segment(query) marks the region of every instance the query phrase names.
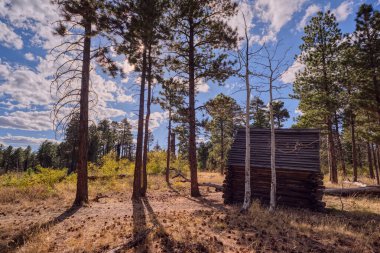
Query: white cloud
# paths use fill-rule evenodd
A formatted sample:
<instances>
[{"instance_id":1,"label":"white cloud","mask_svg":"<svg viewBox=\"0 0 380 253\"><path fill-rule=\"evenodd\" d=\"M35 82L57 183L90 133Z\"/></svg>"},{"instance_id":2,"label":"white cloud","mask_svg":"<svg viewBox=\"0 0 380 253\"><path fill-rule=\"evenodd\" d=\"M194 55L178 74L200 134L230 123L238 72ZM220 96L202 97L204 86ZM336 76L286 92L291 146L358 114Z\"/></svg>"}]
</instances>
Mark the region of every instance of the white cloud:
<instances>
[{"instance_id":1,"label":"white cloud","mask_svg":"<svg viewBox=\"0 0 380 253\"><path fill-rule=\"evenodd\" d=\"M0 116L0 128L18 129L23 130L44 131L53 129L52 124L50 117L50 111L31 111L27 112L21 111L16 111L5 115Z\"/></svg>"},{"instance_id":2,"label":"white cloud","mask_svg":"<svg viewBox=\"0 0 380 253\"><path fill-rule=\"evenodd\" d=\"M18 28L22 28L22 29L31 31L35 34L31 39L32 44L38 44L46 49L56 45L60 38L53 35L53 29L52 22L59 20L58 10L56 6L49 1L45 0L2 0L0 3L0 17L7 19L12 26Z\"/></svg>"},{"instance_id":3,"label":"white cloud","mask_svg":"<svg viewBox=\"0 0 380 253\"><path fill-rule=\"evenodd\" d=\"M23 42L21 37L17 34L10 28L5 24L0 21L0 43L4 46L9 48L22 49L23 47Z\"/></svg>"},{"instance_id":4,"label":"white cloud","mask_svg":"<svg viewBox=\"0 0 380 253\"><path fill-rule=\"evenodd\" d=\"M337 7L338 8L332 10L332 12L336 17L337 22L340 22L346 20L349 15L353 12L353 0L347 0L343 2Z\"/></svg>"},{"instance_id":5,"label":"white cloud","mask_svg":"<svg viewBox=\"0 0 380 253\"><path fill-rule=\"evenodd\" d=\"M53 142L58 142L57 140L53 139L39 138L27 136L20 136L8 134L5 136L1 136L0 139L0 143L1 143L6 146L10 145L15 146L20 146L25 147L29 145L33 146L34 145L39 145L43 142L47 140Z\"/></svg>"},{"instance_id":6,"label":"white cloud","mask_svg":"<svg viewBox=\"0 0 380 253\"><path fill-rule=\"evenodd\" d=\"M24 55L25 59L29 60L30 61L34 61L35 59L34 55L31 53L27 53L25 54Z\"/></svg>"},{"instance_id":7,"label":"white cloud","mask_svg":"<svg viewBox=\"0 0 380 253\"><path fill-rule=\"evenodd\" d=\"M259 43L263 43L267 41L275 41L277 33L280 31L283 26L291 20L294 13L300 10L303 4L307 0L257 0L255 4L255 9L259 17L262 22L268 23L269 26L266 35L260 37L256 36L255 38Z\"/></svg>"},{"instance_id":8,"label":"white cloud","mask_svg":"<svg viewBox=\"0 0 380 253\"><path fill-rule=\"evenodd\" d=\"M281 81L284 83L293 83L295 80L296 74L304 69L305 67L297 58L290 67L283 73L281 77Z\"/></svg>"},{"instance_id":9,"label":"white cloud","mask_svg":"<svg viewBox=\"0 0 380 253\"><path fill-rule=\"evenodd\" d=\"M127 95L124 89L120 89L117 93L117 102L123 103L127 102L131 103L135 101L132 95Z\"/></svg>"},{"instance_id":10,"label":"white cloud","mask_svg":"<svg viewBox=\"0 0 380 253\"><path fill-rule=\"evenodd\" d=\"M299 23L297 25L297 30L300 31L305 27L309 17L311 17L317 13L317 12L321 11L321 8L317 5L316 4L312 4L307 8L303 17Z\"/></svg>"},{"instance_id":11,"label":"white cloud","mask_svg":"<svg viewBox=\"0 0 380 253\"><path fill-rule=\"evenodd\" d=\"M158 128L161 124L162 123L168 118L168 112L154 112L150 114L150 121L149 128L152 129Z\"/></svg>"},{"instance_id":12,"label":"white cloud","mask_svg":"<svg viewBox=\"0 0 380 253\"><path fill-rule=\"evenodd\" d=\"M196 85L196 91L202 93L206 93L208 92L210 87L209 86L206 82L202 81L200 82Z\"/></svg>"},{"instance_id":13,"label":"white cloud","mask_svg":"<svg viewBox=\"0 0 380 253\"><path fill-rule=\"evenodd\" d=\"M246 22L249 38L250 36L250 31L254 26L253 21L253 16L254 18L253 11L254 13L253 6L246 0L244 0L239 3L238 7L238 11L236 15L231 18L228 22L230 26L237 29L238 36L242 38L243 37L245 36L245 24ZM244 21L245 18L245 22Z\"/></svg>"},{"instance_id":14,"label":"white cloud","mask_svg":"<svg viewBox=\"0 0 380 253\"><path fill-rule=\"evenodd\" d=\"M15 107L22 108L30 108L34 105L47 105L53 101L50 94L50 82L45 79L43 73L39 73L32 70L24 66L20 66L12 67L5 63L0 62L0 77L3 81L0 85L0 96L10 96L6 100L13 103Z\"/></svg>"}]
</instances>

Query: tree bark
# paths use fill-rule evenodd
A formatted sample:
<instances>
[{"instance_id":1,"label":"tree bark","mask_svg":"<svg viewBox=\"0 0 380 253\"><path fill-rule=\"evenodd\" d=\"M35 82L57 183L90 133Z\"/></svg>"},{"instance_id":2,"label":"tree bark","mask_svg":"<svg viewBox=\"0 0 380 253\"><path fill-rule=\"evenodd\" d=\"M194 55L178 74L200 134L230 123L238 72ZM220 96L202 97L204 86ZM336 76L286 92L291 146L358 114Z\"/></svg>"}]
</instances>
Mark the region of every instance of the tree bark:
<instances>
[{"instance_id":1,"label":"tree bark","mask_svg":"<svg viewBox=\"0 0 380 253\"><path fill-rule=\"evenodd\" d=\"M141 197L141 179L142 159L143 137L144 115L144 100L145 90L146 68L146 49L144 46L143 53L142 69L141 78L140 92L139 111L138 128L136 146L136 153L135 166L134 175L133 188L132 199L137 199Z\"/></svg>"},{"instance_id":2,"label":"tree bark","mask_svg":"<svg viewBox=\"0 0 380 253\"><path fill-rule=\"evenodd\" d=\"M193 18L189 16L189 78L189 137L189 159L191 179L191 196L196 197L201 196L198 185L197 171L196 150L196 127L195 104L195 59L194 55L195 51L194 44L194 29Z\"/></svg>"},{"instance_id":3,"label":"tree bark","mask_svg":"<svg viewBox=\"0 0 380 253\"><path fill-rule=\"evenodd\" d=\"M335 147L333 138L332 127L331 117L327 117L327 121L328 139L328 153L330 172L330 181L333 183L338 183L337 167L336 164Z\"/></svg>"},{"instance_id":4,"label":"tree bark","mask_svg":"<svg viewBox=\"0 0 380 253\"><path fill-rule=\"evenodd\" d=\"M175 137L175 133L173 132L171 132L171 140L170 138L171 144L170 143L171 147L170 149L171 151L171 157L175 159L176 157L176 150Z\"/></svg>"},{"instance_id":5,"label":"tree bark","mask_svg":"<svg viewBox=\"0 0 380 253\"><path fill-rule=\"evenodd\" d=\"M367 142L367 156L368 160L369 174L370 178L373 179L375 178L373 167L372 155L371 146L369 142Z\"/></svg>"},{"instance_id":6,"label":"tree bark","mask_svg":"<svg viewBox=\"0 0 380 253\"><path fill-rule=\"evenodd\" d=\"M274 124L273 107L273 84L271 79L270 81L270 87L269 91L270 95L269 109L270 113L271 133L271 182L270 201L270 205L269 209L270 211L274 211L276 207L276 186L277 186L276 182L276 178L275 157L276 153L275 136L275 128Z\"/></svg>"},{"instance_id":7,"label":"tree bark","mask_svg":"<svg viewBox=\"0 0 380 253\"><path fill-rule=\"evenodd\" d=\"M144 148L143 159L143 168L142 172L143 180L142 184L143 183L141 191L141 196L145 196L146 194L148 181L147 180L147 168L148 150L149 128L151 100L151 96L152 74L152 66L151 49L151 45L148 50L148 60L147 79L148 85L147 104L147 108L145 120L145 130L144 145L143 150Z\"/></svg>"},{"instance_id":8,"label":"tree bark","mask_svg":"<svg viewBox=\"0 0 380 253\"><path fill-rule=\"evenodd\" d=\"M379 179L379 175L378 171L379 169L377 160L378 158L376 152L376 145L375 147L372 143L371 145L372 155L374 167L376 179L378 183Z\"/></svg>"},{"instance_id":9,"label":"tree bark","mask_svg":"<svg viewBox=\"0 0 380 253\"><path fill-rule=\"evenodd\" d=\"M377 150L376 154L377 160L376 176L377 184L380 185L380 174L379 176L380 172L380 150L378 145L377 144L375 150Z\"/></svg>"},{"instance_id":10,"label":"tree bark","mask_svg":"<svg viewBox=\"0 0 380 253\"><path fill-rule=\"evenodd\" d=\"M169 178L170 166L171 152L172 154L171 147L171 110L171 104L169 107L169 117L168 128L167 145L167 149L166 164L166 168L165 179L167 184L169 185L170 183ZM170 105L170 100L169 103Z\"/></svg>"},{"instance_id":11,"label":"tree bark","mask_svg":"<svg viewBox=\"0 0 380 253\"><path fill-rule=\"evenodd\" d=\"M224 128L223 121L221 121L221 169L220 167L221 171L222 176L224 173Z\"/></svg>"},{"instance_id":12,"label":"tree bark","mask_svg":"<svg viewBox=\"0 0 380 253\"><path fill-rule=\"evenodd\" d=\"M87 169L88 151L88 114L89 92L90 71L91 49L91 24L88 20L84 20L85 24L84 23L85 35L83 49L82 79L81 82L80 107L79 132L78 154L77 173L77 186L76 197L74 201L74 205L80 206L84 204L88 203L88 173Z\"/></svg>"},{"instance_id":13,"label":"tree bark","mask_svg":"<svg viewBox=\"0 0 380 253\"><path fill-rule=\"evenodd\" d=\"M355 127L355 116L353 112L351 110L350 117L350 123L351 133L352 149L352 153L353 171L353 181L356 182L357 182L357 175L358 177L357 170L357 151L356 146Z\"/></svg>"},{"instance_id":14,"label":"tree bark","mask_svg":"<svg viewBox=\"0 0 380 253\"><path fill-rule=\"evenodd\" d=\"M249 42L246 23L245 24L245 37L246 41L245 60L245 74L246 96L246 100L245 123L245 181L244 200L242 210L245 211L250 207L251 201L251 183L250 152L250 100L251 94L249 78ZM245 16L243 20L245 21Z\"/></svg>"},{"instance_id":15,"label":"tree bark","mask_svg":"<svg viewBox=\"0 0 380 253\"><path fill-rule=\"evenodd\" d=\"M341 163L343 174L344 178L347 174L347 172L345 164L344 156L344 152L342 146L341 140L339 132L339 128L338 119L336 114L335 112L335 116L334 120L337 140L337 142L339 152L339 156Z\"/></svg>"}]
</instances>

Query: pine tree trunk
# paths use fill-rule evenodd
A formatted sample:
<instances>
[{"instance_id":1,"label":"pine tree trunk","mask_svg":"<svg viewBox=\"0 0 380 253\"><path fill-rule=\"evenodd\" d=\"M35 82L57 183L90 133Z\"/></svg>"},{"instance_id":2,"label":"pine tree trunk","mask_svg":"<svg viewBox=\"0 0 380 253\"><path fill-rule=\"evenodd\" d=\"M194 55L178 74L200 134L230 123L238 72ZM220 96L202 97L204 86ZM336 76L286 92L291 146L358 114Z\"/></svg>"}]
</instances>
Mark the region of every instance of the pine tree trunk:
<instances>
[{"instance_id":1,"label":"pine tree trunk","mask_svg":"<svg viewBox=\"0 0 380 253\"><path fill-rule=\"evenodd\" d=\"M350 114L350 120L351 134L352 148L352 152L353 170L353 181L356 182L357 182L357 175L358 177L357 170L357 150L356 145L355 126L355 116L352 111Z\"/></svg>"},{"instance_id":2,"label":"pine tree trunk","mask_svg":"<svg viewBox=\"0 0 380 253\"><path fill-rule=\"evenodd\" d=\"M380 174L379 176L380 172L380 149L378 145L376 143L377 157L377 165L376 176L377 184L380 185Z\"/></svg>"},{"instance_id":3,"label":"pine tree trunk","mask_svg":"<svg viewBox=\"0 0 380 253\"><path fill-rule=\"evenodd\" d=\"M223 176L224 173L224 128L223 121L221 121L221 166L220 171Z\"/></svg>"},{"instance_id":4,"label":"pine tree trunk","mask_svg":"<svg viewBox=\"0 0 380 253\"><path fill-rule=\"evenodd\" d=\"M197 172L196 149L196 126L195 103L195 60L194 55L195 51L194 44L194 28L193 19L191 16L189 19L189 26L190 30L189 37L189 112L188 110L189 118L189 161L191 177L191 196L196 197L201 196L199 189L198 183Z\"/></svg>"},{"instance_id":5,"label":"pine tree trunk","mask_svg":"<svg viewBox=\"0 0 380 253\"><path fill-rule=\"evenodd\" d=\"M331 117L327 117L327 121L328 141L328 153L330 172L330 181L333 183L338 183L338 179L336 161L335 148L333 135L332 130L332 126Z\"/></svg>"},{"instance_id":6,"label":"pine tree trunk","mask_svg":"<svg viewBox=\"0 0 380 253\"><path fill-rule=\"evenodd\" d=\"M370 178L373 179L375 178L374 173L373 166L372 155L371 146L369 142L367 142L367 156L368 160L369 174Z\"/></svg>"},{"instance_id":7,"label":"pine tree trunk","mask_svg":"<svg viewBox=\"0 0 380 253\"><path fill-rule=\"evenodd\" d=\"M171 156L174 160L176 157L176 150L175 137L175 133L173 132L171 132L171 140L170 138L171 144L170 143L171 147L170 149L171 151Z\"/></svg>"},{"instance_id":8,"label":"pine tree trunk","mask_svg":"<svg viewBox=\"0 0 380 253\"><path fill-rule=\"evenodd\" d=\"M340 136L339 131L338 119L336 113L335 114L335 119L334 117L335 124L336 136L339 153L339 156L341 163L343 174L344 178L347 174L347 172L345 164L344 156L344 152L343 150Z\"/></svg>"},{"instance_id":9,"label":"pine tree trunk","mask_svg":"<svg viewBox=\"0 0 380 253\"><path fill-rule=\"evenodd\" d=\"M171 122L172 124L171 115L171 107L170 105L169 112L169 117L168 128L167 145L167 149L166 166L166 171L165 176L166 182L169 186L170 183L169 178L170 166L171 152L172 154L171 147Z\"/></svg>"},{"instance_id":10,"label":"pine tree trunk","mask_svg":"<svg viewBox=\"0 0 380 253\"><path fill-rule=\"evenodd\" d=\"M71 160L71 164L70 166L67 174L69 175L75 171L76 162L75 160L76 154L75 150L76 152L75 145L76 147L75 143L72 148L71 157L72 155Z\"/></svg>"},{"instance_id":11,"label":"pine tree trunk","mask_svg":"<svg viewBox=\"0 0 380 253\"><path fill-rule=\"evenodd\" d=\"M151 103L151 96L152 74L152 64L151 51L151 47L149 47L148 54L148 60L147 79L148 85L147 104L147 108L145 120L145 130L144 145L143 150L144 148L143 159L143 168L142 172L143 180L142 184L143 183L141 191L141 195L144 196L146 195L148 181L147 180L147 169L148 149L149 127Z\"/></svg>"},{"instance_id":12,"label":"pine tree trunk","mask_svg":"<svg viewBox=\"0 0 380 253\"><path fill-rule=\"evenodd\" d=\"M143 55L142 70L141 77L140 94L139 109L138 128L136 146L136 153L135 166L134 175L133 188L132 199L136 199L141 197L141 180L142 158L143 138L144 116L144 100L145 90L146 68L146 48L144 47L143 51Z\"/></svg>"},{"instance_id":13,"label":"pine tree trunk","mask_svg":"<svg viewBox=\"0 0 380 253\"><path fill-rule=\"evenodd\" d=\"M376 180L378 185L380 185L379 170L380 170L379 165L379 158L380 158L377 153L376 148L376 146L374 146L373 148L372 146L372 150L373 154L372 152L373 156L372 154L375 170Z\"/></svg>"},{"instance_id":14,"label":"pine tree trunk","mask_svg":"<svg viewBox=\"0 0 380 253\"><path fill-rule=\"evenodd\" d=\"M271 133L271 182L270 201L270 205L269 209L270 211L274 211L276 207L276 186L277 186L276 182L276 178L275 157L276 153L275 136L275 128L274 124L273 107L273 89L272 84L273 86L272 80L270 80L270 87L269 91L270 95L269 109L270 113Z\"/></svg>"},{"instance_id":15,"label":"pine tree trunk","mask_svg":"<svg viewBox=\"0 0 380 253\"><path fill-rule=\"evenodd\" d=\"M249 78L249 43L247 31L247 27L245 27L246 50L245 53L245 74L246 96L246 101L245 124L245 180L244 200L242 208L243 211L247 211L251 203L251 183L250 152L250 100L251 94Z\"/></svg>"},{"instance_id":16,"label":"pine tree trunk","mask_svg":"<svg viewBox=\"0 0 380 253\"><path fill-rule=\"evenodd\" d=\"M91 49L91 23L85 20L85 24L84 27L85 31L85 35L83 49L82 76L81 84L80 103L79 135L78 152L77 175L77 186L76 197L74 201L74 205L80 206L88 202L88 173L87 169L88 151L88 114L89 92L90 71Z\"/></svg>"}]
</instances>

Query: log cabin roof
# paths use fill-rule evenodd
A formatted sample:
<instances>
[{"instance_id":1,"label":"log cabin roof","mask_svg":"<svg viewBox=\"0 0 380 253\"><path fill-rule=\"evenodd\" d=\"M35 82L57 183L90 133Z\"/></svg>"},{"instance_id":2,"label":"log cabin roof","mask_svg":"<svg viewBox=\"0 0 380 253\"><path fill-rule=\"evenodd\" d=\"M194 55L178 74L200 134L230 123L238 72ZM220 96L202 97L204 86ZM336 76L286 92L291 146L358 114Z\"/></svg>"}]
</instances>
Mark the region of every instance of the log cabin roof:
<instances>
[{"instance_id":1,"label":"log cabin roof","mask_svg":"<svg viewBox=\"0 0 380 253\"><path fill-rule=\"evenodd\" d=\"M320 171L319 146L319 135L320 131L317 129L275 129L276 145L276 168L281 169L297 170L316 171ZM262 168L270 168L270 130L266 129L250 128L251 156L251 167ZM228 162L228 166L244 166L245 156L245 128L239 128L235 136L229 155Z\"/></svg>"}]
</instances>

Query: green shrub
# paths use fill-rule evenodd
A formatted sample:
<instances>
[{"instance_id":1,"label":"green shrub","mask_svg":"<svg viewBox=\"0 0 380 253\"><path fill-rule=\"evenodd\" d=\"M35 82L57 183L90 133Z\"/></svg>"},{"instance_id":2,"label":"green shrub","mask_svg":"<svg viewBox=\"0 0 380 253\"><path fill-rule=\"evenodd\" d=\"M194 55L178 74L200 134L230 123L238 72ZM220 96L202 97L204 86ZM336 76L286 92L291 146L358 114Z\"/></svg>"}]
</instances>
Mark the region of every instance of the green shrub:
<instances>
[{"instance_id":1,"label":"green shrub","mask_svg":"<svg viewBox=\"0 0 380 253\"><path fill-rule=\"evenodd\" d=\"M27 173L8 173L0 177L0 185L3 186L23 188L39 185L44 186L51 188L57 183L63 180L67 173L67 169L57 169L45 168L38 166L35 172L28 169Z\"/></svg>"}]
</instances>

